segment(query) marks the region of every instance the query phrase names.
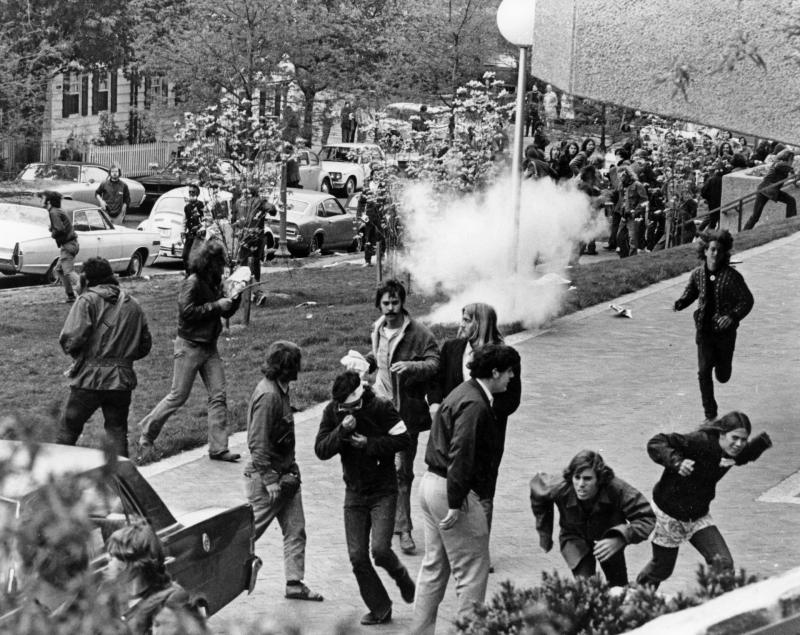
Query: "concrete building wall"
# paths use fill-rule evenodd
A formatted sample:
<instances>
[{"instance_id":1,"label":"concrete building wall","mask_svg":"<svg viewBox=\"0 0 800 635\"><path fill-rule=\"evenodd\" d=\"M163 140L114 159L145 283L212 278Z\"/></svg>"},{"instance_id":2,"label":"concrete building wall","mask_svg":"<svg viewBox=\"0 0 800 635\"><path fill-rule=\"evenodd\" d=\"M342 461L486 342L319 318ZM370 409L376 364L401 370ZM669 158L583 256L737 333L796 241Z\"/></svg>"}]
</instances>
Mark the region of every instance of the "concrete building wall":
<instances>
[{"instance_id":1,"label":"concrete building wall","mask_svg":"<svg viewBox=\"0 0 800 635\"><path fill-rule=\"evenodd\" d=\"M800 143L800 78L800 65L788 56L791 50L787 36L782 30L786 20L777 13L783 3L758 0L670 0L536 0L534 39L531 73L577 96L601 100L752 135L776 139L795 144ZM713 73L730 41L740 30L748 34L766 64L766 72L749 59L736 62L734 69ZM678 62L691 68L687 102L680 90L673 96L674 85L670 80L658 83Z\"/></svg>"}]
</instances>

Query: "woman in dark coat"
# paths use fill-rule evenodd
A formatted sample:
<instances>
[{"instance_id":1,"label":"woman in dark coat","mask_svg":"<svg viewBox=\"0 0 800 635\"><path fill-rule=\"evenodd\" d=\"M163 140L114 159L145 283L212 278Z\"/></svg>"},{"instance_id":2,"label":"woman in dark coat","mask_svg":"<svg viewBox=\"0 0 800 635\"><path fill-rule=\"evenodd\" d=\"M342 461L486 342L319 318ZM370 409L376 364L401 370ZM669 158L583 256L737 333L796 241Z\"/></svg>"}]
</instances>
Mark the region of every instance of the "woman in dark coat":
<instances>
[{"instance_id":1,"label":"woman in dark coat","mask_svg":"<svg viewBox=\"0 0 800 635\"><path fill-rule=\"evenodd\" d=\"M447 340L443 343L440 354L440 368L438 376L428 394L428 400L434 416L445 397L455 388L470 378L466 363L471 362L473 351L487 344L503 344L504 340L497 327L497 316L493 307L484 303L472 303L463 307L461 324L456 338ZM497 423L493 440L493 450L492 473L487 475L490 480L490 486L487 498L481 500L490 530L492 517L493 501L500 464L503 455L508 417L515 412L519 405L521 393L520 368L518 364L513 370L514 374L505 392L494 394L493 410Z\"/></svg>"},{"instance_id":2,"label":"woman in dark coat","mask_svg":"<svg viewBox=\"0 0 800 635\"><path fill-rule=\"evenodd\" d=\"M613 470L605 464L600 454L589 450L583 450L573 457L563 474L555 477L540 472L530 480L530 498L542 549L549 553L553 545L554 506L558 508L560 528L559 538L561 553L575 577L589 577L595 574L598 560L610 586L626 586L628 582L624 549L627 545L644 541L655 527L655 515L646 498L635 488L615 476Z\"/></svg>"}]
</instances>

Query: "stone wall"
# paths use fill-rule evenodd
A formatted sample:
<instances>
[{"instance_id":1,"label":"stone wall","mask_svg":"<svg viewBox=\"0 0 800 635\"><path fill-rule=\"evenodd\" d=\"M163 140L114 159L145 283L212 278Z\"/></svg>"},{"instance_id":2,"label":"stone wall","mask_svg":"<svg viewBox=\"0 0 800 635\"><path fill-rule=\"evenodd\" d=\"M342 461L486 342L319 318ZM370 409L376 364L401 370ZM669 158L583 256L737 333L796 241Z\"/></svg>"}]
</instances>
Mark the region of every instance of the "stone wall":
<instances>
[{"instance_id":1,"label":"stone wall","mask_svg":"<svg viewBox=\"0 0 800 635\"><path fill-rule=\"evenodd\" d=\"M789 57L792 50L785 32L786 20L779 13L784 4L759 0L671 0L536 0L531 73L571 94L606 101L737 132L800 144L800 128L796 108L800 100L799 63ZM729 44L739 31L746 32L766 64L765 72L749 58L736 62L733 70L714 72ZM690 79L686 99L670 80L658 84L677 64L688 64Z\"/></svg>"}]
</instances>

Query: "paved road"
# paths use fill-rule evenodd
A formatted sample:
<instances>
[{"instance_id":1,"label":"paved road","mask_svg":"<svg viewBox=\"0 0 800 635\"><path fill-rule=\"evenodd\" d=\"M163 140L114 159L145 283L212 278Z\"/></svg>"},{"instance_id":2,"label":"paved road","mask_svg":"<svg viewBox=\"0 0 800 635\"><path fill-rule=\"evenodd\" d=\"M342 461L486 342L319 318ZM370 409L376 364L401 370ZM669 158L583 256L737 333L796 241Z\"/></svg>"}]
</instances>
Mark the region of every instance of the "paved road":
<instances>
[{"instance_id":1,"label":"paved road","mask_svg":"<svg viewBox=\"0 0 800 635\"><path fill-rule=\"evenodd\" d=\"M536 585L543 571L568 572L558 553L543 554L539 549L527 495L527 481L535 471L560 471L576 451L585 448L598 449L620 476L648 494L660 471L644 452L647 439L658 431L689 431L703 419L698 390L691 310L673 314L671 304L682 291L686 275L617 300L632 309L633 319L615 318L604 304L561 319L545 331L516 337L512 340L522 356L523 402L510 421L507 446L498 486L491 547L496 573L490 576L489 594L496 592L501 581L509 579L519 586ZM800 491L784 491L780 502L757 502L757 498L797 471L800 453L797 414L800 410L800 344L796 333L800 332L800 233L788 238L738 255L740 269L757 299L754 310L740 328L732 380L717 391L722 412L737 408L749 414L756 431L768 429L776 445L757 464L733 470L721 484L712 512L729 543L737 565L762 576L800 565L800 542L795 539L800 516ZM215 630L240 623L245 618L291 620L303 625L305 633L331 633L338 620L358 618L364 611L347 559L341 509L344 488L338 461L321 462L312 455L320 411L317 407L297 418L298 458L302 472L308 536L307 581L327 597L323 604L284 601L280 532L276 524L255 545L265 564L254 595L240 598L210 621ZM201 449L148 468L153 484L171 507L188 510L208 505L229 505L243 500L241 466L210 463ZM692 586L699 557L690 547L681 551L675 575L661 588L669 594ZM383 574L395 602L393 624L369 629L364 632L401 633L409 624L412 611ZM629 572L632 578L649 557L649 544L628 548ZM440 613L439 632L446 632L454 613L455 600L452 581ZM422 556L402 557L414 574ZM413 510L417 527L421 525L415 487ZM234 439L235 450L245 450L242 434ZM418 528L413 533L421 549L424 537ZM424 470L420 451L416 468L418 476Z\"/></svg>"}]
</instances>

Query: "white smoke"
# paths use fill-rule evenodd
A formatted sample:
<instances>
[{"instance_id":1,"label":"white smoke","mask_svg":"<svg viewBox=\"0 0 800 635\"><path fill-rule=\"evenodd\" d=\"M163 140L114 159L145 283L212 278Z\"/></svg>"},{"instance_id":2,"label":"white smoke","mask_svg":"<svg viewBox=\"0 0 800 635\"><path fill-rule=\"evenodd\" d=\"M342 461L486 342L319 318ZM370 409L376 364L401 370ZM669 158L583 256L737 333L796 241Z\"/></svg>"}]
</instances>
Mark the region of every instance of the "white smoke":
<instances>
[{"instance_id":1,"label":"white smoke","mask_svg":"<svg viewBox=\"0 0 800 635\"><path fill-rule=\"evenodd\" d=\"M569 272L567 268L579 240L588 240L598 235L606 225L602 214L593 213L588 198L571 183L557 184L548 179L533 181L525 180L522 185L519 234L514 227L510 179L504 179L486 192L457 198L437 208L430 185L417 182L404 190L403 199L406 250L401 264L411 273L415 285L425 292L443 291L450 301L435 307L425 320L436 323L451 323L459 321L462 307L470 302L486 302L495 308L502 323L520 321L527 327L537 327L556 314L568 287ZM518 258L516 273L512 257L513 239L518 242Z\"/></svg>"}]
</instances>

